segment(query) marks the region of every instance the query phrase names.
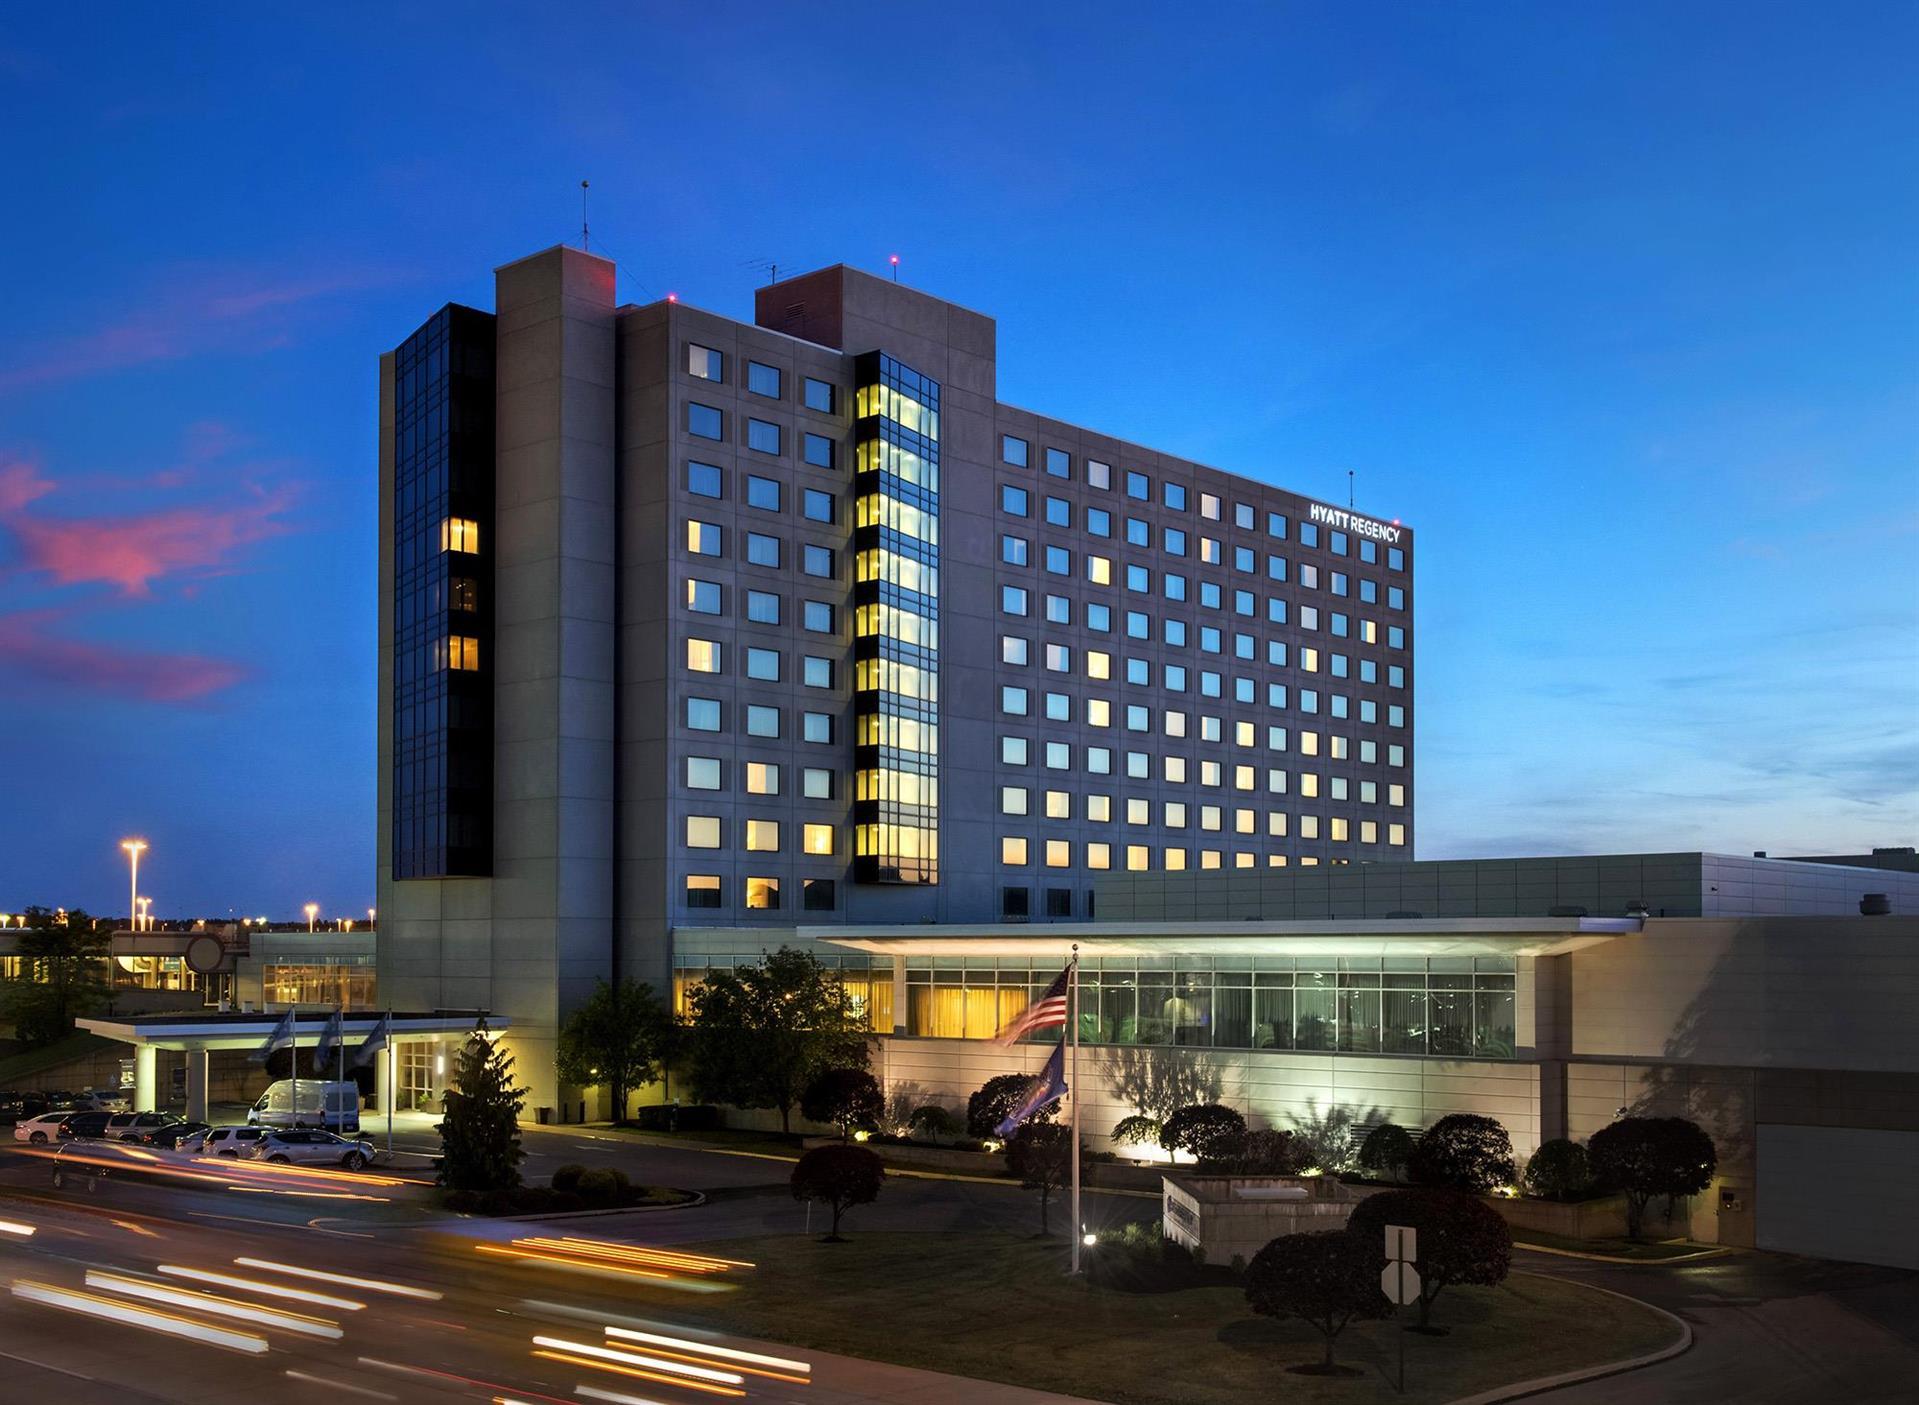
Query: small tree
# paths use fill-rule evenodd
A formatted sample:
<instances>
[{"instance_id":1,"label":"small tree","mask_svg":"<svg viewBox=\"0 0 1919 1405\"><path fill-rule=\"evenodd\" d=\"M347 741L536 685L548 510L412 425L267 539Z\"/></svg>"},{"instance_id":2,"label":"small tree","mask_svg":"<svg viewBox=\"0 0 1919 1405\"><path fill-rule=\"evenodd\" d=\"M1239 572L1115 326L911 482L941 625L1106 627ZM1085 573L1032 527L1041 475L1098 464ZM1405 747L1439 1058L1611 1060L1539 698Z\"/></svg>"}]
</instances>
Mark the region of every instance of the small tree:
<instances>
[{"instance_id":1,"label":"small tree","mask_svg":"<svg viewBox=\"0 0 1919 1405\"><path fill-rule=\"evenodd\" d=\"M1050 1234L1049 1212L1051 1199L1060 1188L1070 1183L1072 1172L1071 1154L1072 1130L1062 1125L1029 1120L1016 1131L1006 1145L1005 1154L1009 1170L1020 1177L1023 1188L1040 1191L1041 1235Z\"/></svg>"},{"instance_id":2,"label":"small tree","mask_svg":"<svg viewBox=\"0 0 1919 1405\"><path fill-rule=\"evenodd\" d=\"M839 1229L843 1213L852 1206L871 1203L878 1197L885 1177L884 1165L878 1155L861 1146L839 1144L818 1147L806 1152L800 1159L791 1175L791 1187L796 1200L824 1202L831 1208L831 1228L824 1242L843 1242Z\"/></svg>"},{"instance_id":3,"label":"small tree","mask_svg":"<svg viewBox=\"0 0 1919 1405\"><path fill-rule=\"evenodd\" d=\"M934 1140L955 1137L965 1131L965 1125L961 1118L941 1104L926 1104L914 1109L908 1119L908 1129L914 1135Z\"/></svg>"},{"instance_id":4,"label":"small tree","mask_svg":"<svg viewBox=\"0 0 1919 1405\"><path fill-rule=\"evenodd\" d=\"M557 1072L563 1082L580 1086L605 1085L610 1093L614 1123L625 1120L630 1091L655 1081L669 1052L675 1028L671 1011L648 984L624 980L615 985L602 980L588 999L570 1014L560 1029L556 1057Z\"/></svg>"},{"instance_id":5,"label":"small tree","mask_svg":"<svg viewBox=\"0 0 1919 1405\"><path fill-rule=\"evenodd\" d=\"M1710 1137L1696 1124L1687 1119L1627 1117L1598 1130L1588 1141L1588 1154L1594 1179L1603 1189L1626 1194L1628 1237L1637 1240L1641 1234L1646 1205L1654 1195L1673 1197L1693 1195L1707 1189L1716 1170L1716 1150Z\"/></svg>"},{"instance_id":6,"label":"small tree","mask_svg":"<svg viewBox=\"0 0 1919 1405\"><path fill-rule=\"evenodd\" d=\"M1245 1133L1229 1163L1236 1174L1257 1176L1296 1176L1314 1165L1313 1149L1295 1133L1279 1129L1262 1129Z\"/></svg>"},{"instance_id":7,"label":"small tree","mask_svg":"<svg viewBox=\"0 0 1919 1405\"><path fill-rule=\"evenodd\" d=\"M875 1129L884 1110L884 1096L876 1079L863 1068L835 1068L822 1071L802 1094L800 1106L803 1116L812 1121L832 1124L839 1128L842 1142L849 1141L854 1128L869 1130Z\"/></svg>"},{"instance_id":8,"label":"small tree","mask_svg":"<svg viewBox=\"0 0 1919 1405\"><path fill-rule=\"evenodd\" d=\"M1510 1138L1504 1126L1493 1118L1471 1114L1453 1114L1442 1118L1424 1132L1407 1165L1413 1180L1419 1184L1483 1193L1516 1180L1516 1168Z\"/></svg>"},{"instance_id":9,"label":"small tree","mask_svg":"<svg viewBox=\"0 0 1919 1405\"><path fill-rule=\"evenodd\" d=\"M966 1131L971 1136L979 1138L993 1137L998 1126L1025 1097L1033 1081L1030 1075L1013 1073L996 1076L969 1096L966 1117ZM1057 1116L1057 1103L1051 1103L1032 1114L1028 1121L1050 1122Z\"/></svg>"},{"instance_id":10,"label":"small tree","mask_svg":"<svg viewBox=\"0 0 1919 1405\"><path fill-rule=\"evenodd\" d=\"M35 1047L62 1039L74 1030L74 1019L104 1005L110 996L108 955L111 940L86 913L74 909L63 917L37 905L22 914L28 925L18 936L16 951L21 960L22 976L6 983L5 1006L21 1042Z\"/></svg>"},{"instance_id":11,"label":"small tree","mask_svg":"<svg viewBox=\"0 0 1919 1405\"><path fill-rule=\"evenodd\" d=\"M1273 1240L1258 1252L1245 1270L1245 1296L1254 1312L1278 1318L1299 1317L1321 1333L1326 1347L1322 1364L1293 1369L1314 1374L1341 1374L1334 1361L1334 1341L1351 1320L1387 1317L1392 1307L1382 1292L1376 1261L1355 1236L1341 1232L1285 1235Z\"/></svg>"},{"instance_id":12,"label":"small tree","mask_svg":"<svg viewBox=\"0 0 1919 1405\"><path fill-rule=\"evenodd\" d=\"M509 1190L521 1185L519 1164L523 1156L518 1120L527 1093L512 1081L513 1057L503 1046L487 1038L483 1021L458 1055L453 1078L446 1093L444 1118L437 1128L443 1142L439 1181L450 1190L482 1192Z\"/></svg>"},{"instance_id":13,"label":"small tree","mask_svg":"<svg viewBox=\"0 0 1919 1405\"><path fill-rule=\"evenodd\" d=\"M1161 1133L1161 1144L1169 1153L1186 1150L1203 1166L1230 1161L1238 1155L1247 1134L1245 1119L1236 1110L1217 1103L1185 1107L1174 1112L1164 1122Z\"/></svg>"},{"instance_id":14,"label":"small tree","mask_svg":"<svg viewBox=\"0 0 1919 1405\"><path fill-rule=\"evenodd\" d=\"M1512 1241L1510 1229L1501 1215L1482 1199L1452 1190L1414 1189L1372 1194L1355 1206L1347 1228L1372 1253L1376 1272L1385 1266L1384 1227L1390 1225L1410 1227L1417 1232L1416 1267L1421 1278L1418 1329L1430 1332L1431 1306L1444 1288L1453 1284L1494 1286L1503 1281L1510 1268Z\"/></svg>"},{"instance_id":15,"label":"small tree","mask_svg":"<svg viewBox=\"0 0 1919 1405\"><path fill-rule=\"evenodd\" d=\"M1388 1122L1374 1127L1367 1134L1360 1147L1357 1160L1361 1168L1376 1175L1396 1180L1402 1178L1415 1150L1415 1140L1406 1129L1396 1124Z\"/></svg>"},{"instance_id":16,"label":"small tree","mask_svg":"<svg viewBox=\"0 0 1919 1405\"><path fill-rule=\"evenodd\" d=\"M1590 1188L1593 1179L1587 1150L1575 1142L1562 1138L1545 1141L1529 1159L1524 1173L1527 1189L1535 1196L1557 1200L1566 1200L1578 1197Z\"/></svg>"},{"instance_id":17,"label":"small tree","mask_svg":"<svg viewBox=\"0 0 1919 1405\"><path fill-rule=\"evenodd\" d=\"M1112 1129L1111 1136L1113 1141L1121 1145L1149 1146L1164 1151L1162 1140L1163 1128L1160 1119L1144 1114L1133 1114L1121 1119Z\"/></svg>"}]
</instances>

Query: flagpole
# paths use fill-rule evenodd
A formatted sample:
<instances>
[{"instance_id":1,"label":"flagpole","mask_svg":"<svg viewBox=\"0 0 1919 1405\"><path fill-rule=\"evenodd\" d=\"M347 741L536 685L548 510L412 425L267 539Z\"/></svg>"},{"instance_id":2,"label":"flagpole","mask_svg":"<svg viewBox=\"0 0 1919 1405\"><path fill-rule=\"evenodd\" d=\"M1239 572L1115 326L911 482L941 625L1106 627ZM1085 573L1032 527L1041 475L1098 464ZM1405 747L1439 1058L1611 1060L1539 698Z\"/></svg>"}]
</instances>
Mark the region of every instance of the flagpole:
<instances>
[{"instance_id":1,"label":"flagpole","mask_svg":"<svg viewBox=\"0 0 1919 1405\"><path fill-rule=\"evenodd\" d=\"M291 1088L290 1109L292 1120L291 1125L297 1129L300 1125L298 1106L298 1091L299 1087L298 1066L298 1057L297 1012L295 1003L290 1001L288 1014L291 1056L290 1068L291 1076Z\"/></svg>"},{"instance_id":2,"label":"flagpole","mask_svg":"<svg viewBox=\"0 0 1919 1405\"><path fill-rule=\"evenodd\" d=\"M397 1084L398 1079L397 1046L392 1036L391 1025L392 1010L390 1006L386 1016L387 1030L387 1045L378 1052L388 1060L388 1086L385 1093L387 1132L387 1152L390 1160L392 1153L394 1114L394 1104L398 1097Z\"/></svg>"},{"instance_id":3,"label":"flagpole","mask_svg":"<svg viewBox=\"0 0 1919 1405\"><path fill-rule=\"evenodd\" d=\"M338 1043L338 1060L339 1082L343 1089L345 1082L346 1063L344 1049L345 1042L344 1027L344 1013L346 1003L344 999L340 1007L340 1037ZM340 1123L339 1132L344 1134L344 1108L342 1103L340 1111ZM356 1089L356 1124L358 1098ZM336 1099L342 1095L336 1092Z\"/></svg>"},{"instance_id":4,"label":"flagpole","mask_svg":"<svg viewBox=\"0 0 1919 1405\"><path fill-rule=\"evenodd\" d=\"M1075 942L1072 948L1071 977L1071 1071L1069 1075L1069 1091L1071 1098L1071 1125L1069 1149L1071 1172L1071 1241L1070 1274L1080 1274L1083 1225L1081 1217L1080 1112L1082 1098L1078 1073L1078 1059L1080 1036L1079 997L1079 945Z\"/></svg>"}]
</instances>

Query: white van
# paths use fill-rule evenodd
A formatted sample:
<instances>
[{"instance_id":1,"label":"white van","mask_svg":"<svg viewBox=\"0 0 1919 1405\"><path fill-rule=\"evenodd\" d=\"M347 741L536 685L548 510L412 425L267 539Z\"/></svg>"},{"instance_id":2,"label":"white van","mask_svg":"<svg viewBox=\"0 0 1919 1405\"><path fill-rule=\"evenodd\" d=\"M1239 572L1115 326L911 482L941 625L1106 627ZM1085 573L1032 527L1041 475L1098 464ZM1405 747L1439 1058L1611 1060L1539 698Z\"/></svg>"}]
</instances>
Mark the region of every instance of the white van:
<instances>
[{"instance_id":1,"label":"white van","mask_svg":"<svg viewBox=\"0 0 1919 1405\"><path fill-rule=\"evenodd\" d=\"M352 1082L330 1082L302 1079L278 1081L270 1085L247 1114L248 1124L263 1127L321 1127L340 1132L358 1132L360 1125L360 1099L357 1085ZM297 1085L298 1106L293 1105Z\"/></svg>"}]
</instances>

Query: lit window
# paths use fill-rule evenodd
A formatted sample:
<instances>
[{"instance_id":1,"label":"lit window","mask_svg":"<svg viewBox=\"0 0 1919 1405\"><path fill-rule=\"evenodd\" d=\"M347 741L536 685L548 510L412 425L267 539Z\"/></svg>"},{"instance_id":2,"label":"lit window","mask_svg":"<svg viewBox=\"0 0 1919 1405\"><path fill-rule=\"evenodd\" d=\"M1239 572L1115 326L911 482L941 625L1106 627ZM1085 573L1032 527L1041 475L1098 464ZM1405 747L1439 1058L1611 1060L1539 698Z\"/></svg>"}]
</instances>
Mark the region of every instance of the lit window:
<instances>
[{"instance_id":1,"label":"lit window","mask_svg":"<svg viewBox=\"0 0 1919 1405\"><path fill-rule=\"evenodd\" d=\"M689 637L686 641L686 666L689 671L704 673L717 673L721 671L721 645L714 641Z\"/></svg>"},{"instance_id":2,"label":"lit window","mask_svg":"<svg viewBox=\"0 0 1919 1405\"><path fill-rule=\"evenodd\" d=\"M1028 862L1027 841L1024 837L1006 836L1001 839L1001 861L1003 866L1023 866Z\"/></svg>"},{"instance_id":3,"label":"lit window","mask_svg":"<svg viewBox=\"0 0 1919 1405\"><path fill-rule=\"evenodd\" d=\"M1057 790L1047 790L1045 794L1045 816L1050 819L1063 820L1070 819L1072 815L1072 792Z\"/></svg>"},{"instance_id":4,"label":"lit window","mask_svg":"<svg viewBox=\"0 0 1919 1405\"><path fill-rule=\"evenodd\" d=\"M722 529L716 524L690 519L686 521L686 539L688 552L695 555L718 557L722 555Z\"/></svg>"},{"instance_id":5,"label":"lit window","mask_svg":"<svg viewBox=\"0 0 1919 1405\"><path fill-rule=\"evenodd\" d=\"M478 639L470 636L451 636L446 639L442 662L443 667L459 671L477 671L480 666L480 648Z\"/></svg>"},{"instance_id":6,"label":"lit window","mask_svg":"<svg viewBox=\"0 0 1919 1405\"><path fill-rule=\"evenodd\" d=\"M780 791L780 767L777 763L747 762L746 767L746 788L748 793L759 795L778 795Z\"/></svg>"},{"instance_id":7,"label":"lit window","mask_svg":"<svg viewBox=\"0 0 1919 1405\"><path fill-rule=\"evenodd\" d=\"M1071 866L1071 842L1066 840L1047 840L1045 844L1045 865L1050 868L1065 868Z\"/></svg>"},{"instance_id":8,"label":"lit window","mask_svg":"<svg viewBox=\"0 0 1919 1405\"><path fill-rule=\"evenodd\" d=\"M1086 846L1086 868L1096 870L1106 870L1111 868L1111 845L1104 842L1089 842Z\"/></svg>"},{"instance_id":9,"label":"lit window","mask_svg":"<svg viewBox=\"0 0 1919 1405\"><path fill-rule=\"evenodd\" d=\"M777 910L781 907L780 894L780 880L776 877L748 877L745 881L745 907L750 910Z\"/></svg>"},{"instance_id":10,"label":"lit window","mask_svg":"<svg viewBox=\"0 0 1919 1405\"><path fill-rule=\"evenodd\" d=\"M1112 581L1112 562L1109 558L1089 554L1085 559L1087 578L1089 582L1098 585L1110 585Z\"/></svg>"},{"instance_id":11,"label":"lit window","mask_svg":"<svg viewBox=\"0 0 1919 1405\"><path fill-rule=\"evenodd\" d=\"M1126 868L1130 871L1147 871L1150 865L1150 848L1145 845L1127 845L1126 850ZM1168 850L1169 856L1176 851Z\"/></svg>"},{"instance_id":12,"label":"lit window","mask_svg":"<svg viewBox=\"0 0 1919 1405\"><path fill-rule=\"evenodd\" d=\"M717 382L724 381L724 356L720 351L697 344L687 343L687 370L689 375L700 379Z\"/></svg>"},{"instance_id":13,"label":"lit window","mask_svg":"<svg viewBox=\"0 0 1919 1405\"><path fill-rule=\"evenodd\" d=\"M455 517L442 520L441 529L441 550L473 554L479 552L479 534L477 522L471 519Z\"/></svg>"},{"instance_id":14,"label":"lit window","mask_svg":"<svg viewBox=\"0 0 1919 1405\"><path fill-rule=\"evenodd\" d=\"M803 825L803 852L810 855L831 855L834 851L834 827L829 824L808 823Z\"/></svg>"},{"instance_id":15,"label":"lit window","mask_svg":"<svg viewBox=\"0 0 1919 1405\"><path fill-rule=\"evenodd\" d=\"M685 598L687 610L699 613L716 615L721 613L722 605L721 587L718 583L689 578L685 581Z\"/></svg>"},{"instance_id":16,"label":"lit window","mask_svg":"<svg viewBox=\"0 0 1919 1405\"><path fill-rule=\"evenodd\" d=\"M685 906L689 908L718 908L722 906L721 881L719 875L688 875L685 880Z\"/></svg>"},{"instance_id":17,"label":"lit window","mask_svg":"<svg viewBox=\"0 0 1919 1405\"><path fill-rule=\"evenodd\" d=\"M750 852L777 852L780 847L780 822L773 820L749 819L746 823L746 850Z\"/></svg>"},{"instance_id":18,"label":"lit window","mask_svg":"<svg viewBox=\"0 0 1919 1405\"><path fill-rule=\"evenodd\" d=\"M1088 794L1085 799L1085 813L1088 821L1102 823L1110 822L1112 799L1108 794Z\"/></svg>"},{"instance_id":19,"label":"lit window","mask_svg":"<svg viewBox=\"0 0 1919 1405\"><path fill-rule=\"evenodd\" d=\"M720 819L715 816L687 816L685 823L685 840L687 848L704 849L716 849L720 847Z\"/></svg>"}]
</instances>

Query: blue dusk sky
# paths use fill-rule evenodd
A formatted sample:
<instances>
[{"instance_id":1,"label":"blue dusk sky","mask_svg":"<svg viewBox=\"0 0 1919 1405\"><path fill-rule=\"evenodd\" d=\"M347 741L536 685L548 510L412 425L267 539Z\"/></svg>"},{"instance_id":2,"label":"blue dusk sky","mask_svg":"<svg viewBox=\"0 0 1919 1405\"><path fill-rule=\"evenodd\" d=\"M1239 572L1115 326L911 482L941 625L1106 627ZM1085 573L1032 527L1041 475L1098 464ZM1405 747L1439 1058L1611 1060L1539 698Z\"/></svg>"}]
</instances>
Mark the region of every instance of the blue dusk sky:
<instances>
[{"instance_id":1,"label":"blue dusk sky","mask_svg":"<svg viewBox=\"0 0 1919 1405\"><path fill-rule=\"evenodd\" d=\"M37 901L124 912L123 835L151 841L142 885L165 914L362 912L374 889L376 358L448 299L489 307L494 266L578 235L580 179L592 179L595 244L619 260L623 300L681 299L748 319L758 260L796 271L841 261L879 271L897 250L906 282L998 317L1001 399L1342 504L1355 471L1358 508L1417 528L1417 856L1674 849L1840 852L1919 839L1919 9L1909 4L1375 4L1171 6L580 5L549 6L43 7L16 10L0 36L0 130L8 135L0 354L0 911Z\"/></svg>"}]
</instances>

